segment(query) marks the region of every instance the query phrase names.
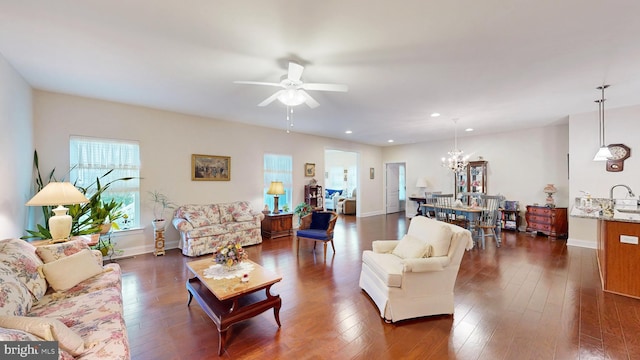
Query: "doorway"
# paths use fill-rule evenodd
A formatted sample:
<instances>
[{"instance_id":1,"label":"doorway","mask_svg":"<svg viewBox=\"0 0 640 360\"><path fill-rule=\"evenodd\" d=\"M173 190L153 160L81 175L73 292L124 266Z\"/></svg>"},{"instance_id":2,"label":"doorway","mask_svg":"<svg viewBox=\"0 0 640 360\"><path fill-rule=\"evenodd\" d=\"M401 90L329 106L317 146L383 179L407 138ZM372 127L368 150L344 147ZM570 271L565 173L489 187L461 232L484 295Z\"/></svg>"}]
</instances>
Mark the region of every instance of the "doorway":
<instances>
[{"instance_id":1,"label":"doorway","mask_svg":"<svg viewBox=\"0 0 640 360\"><path fill-rule=\"evenodd\" d=\"M385 172L386 182L386 213L396 213L404 210L406 206L406 180L405 163L387 163Z\"/></svg>"},{"instance_id":2,"label":"doorway","mask_svg":"<svg viewBox=\"0 0 640 360\"><path fill-rule=\"evenodd\" d=\"M330 149L325 149L325 172L324 177L325 189L332 194L325 199L325 205L327 209L342 212L341 206L344 199L351 199L351 204L355 204L357 215L359 204L355 200L357 189L359 169L358 168L358 153L354 152Z\"/></svg>"}]
</instances>

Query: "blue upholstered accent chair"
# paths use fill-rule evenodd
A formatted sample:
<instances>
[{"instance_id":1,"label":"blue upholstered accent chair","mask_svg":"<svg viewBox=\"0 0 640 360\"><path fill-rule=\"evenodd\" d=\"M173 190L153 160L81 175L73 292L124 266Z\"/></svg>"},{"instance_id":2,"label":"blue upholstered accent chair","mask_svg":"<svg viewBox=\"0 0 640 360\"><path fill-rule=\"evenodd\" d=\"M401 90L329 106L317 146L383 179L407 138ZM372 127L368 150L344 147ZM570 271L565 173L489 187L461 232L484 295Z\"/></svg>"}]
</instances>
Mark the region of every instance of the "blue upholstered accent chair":
<instances>
[{"instance_id":1,"label":"blue upholstered accent chair","mask_svg":"<svg viewBox=\"0 0 640 360\"><path fill-rule=\"evenodd\" d=\"M337 213L330 211L316 211L301 218L300 226L296 234L297 238L297 251L299 254L300 243L301 239L305 239L314 241L314 252L318 241L324 242L324 256L326 259L327 243L330 243L335 255L335 249L333 241L334 229L337 218Z\"/></svg>"}]
</instances>

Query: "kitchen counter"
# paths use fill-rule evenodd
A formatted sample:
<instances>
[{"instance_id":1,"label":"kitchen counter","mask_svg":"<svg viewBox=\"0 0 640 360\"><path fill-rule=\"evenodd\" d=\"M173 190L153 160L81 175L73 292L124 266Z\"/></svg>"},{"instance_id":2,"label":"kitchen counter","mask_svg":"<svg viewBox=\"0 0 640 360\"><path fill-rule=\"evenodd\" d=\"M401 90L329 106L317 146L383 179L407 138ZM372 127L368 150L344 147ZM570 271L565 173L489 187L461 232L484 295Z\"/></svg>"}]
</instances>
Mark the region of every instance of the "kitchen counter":
<instances>
[{"instance_id":1,"label":"kitchen counter","mask_svg":"<svg viewBox=\"0 0 640 360\"><path fill-rule=\"evenodd\" d=\"M637 275L640 271L640 214L636 199L617 199L615 207L611 216L605 216L602 209L610 208L611 199L593 198L586 201L582 198L576 198L576 202L569 215L573 217L596 219L598 228L597 241L597 257L602 286L604 291L640 299L640 279Z\"/></svg>"},{"instance_id":2,"label":"kitchen counter","mask_svg":"<svg viewBox=\"0 0 640 360\"><path fill-rule=\"evenodd\" d=\"M620 205L615 208L612 216L606 216L602 214L602 208L607 206L610 202L610 199L606 198L592 198L590 203L587 204L581 203L582 198L576 198L576 204L572 208L570 214L571 217L585 218L608 221L614 221L636 223L640 223L640 211L630 210L633 208L638 209L637 205L633 206L627 205Z\"/></svg>"}]
</instances>

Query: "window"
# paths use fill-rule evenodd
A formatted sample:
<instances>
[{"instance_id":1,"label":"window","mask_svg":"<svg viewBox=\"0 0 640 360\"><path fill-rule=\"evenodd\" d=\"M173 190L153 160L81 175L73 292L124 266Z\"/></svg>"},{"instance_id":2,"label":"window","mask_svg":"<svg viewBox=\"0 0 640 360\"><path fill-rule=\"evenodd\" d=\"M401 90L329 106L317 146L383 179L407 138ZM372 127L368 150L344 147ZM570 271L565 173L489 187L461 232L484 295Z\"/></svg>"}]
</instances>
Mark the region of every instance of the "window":
<instances>
[{"instance_id":1,"label":"window","mask_svg":"<svg viewBox=\"0 0 640 360\"><path fill-rule=\"evenodd\" d=\"M123 226L122 218L119 222L120 228L135 227L139 226L140 204L139 184L140 164L139 142L131 141L71 136L70 141L70 181L80 187L87 187L95 182L96 178L100 178L100 184L103 185L117 179L125 177L131 177L135 179L124 181L117 181L110 185L101 197L103 201L115 200L124 204L121 209L128 217L129 223ZM104 174L113 169L111 173L103 178ZM88 192L87 196L92 195Z\"/></svg>"},{"instance_id":2,"label":"window","mask_svg":"<svg viewBox=\"0 0 640 360\"><path fill-rule=\"evenodd\" d=\"M268 195L267 192L272 181L282 181L285 190L285 194L279 196L279 207L282 208L285 204L292 210L292 157L288 155L264 154L264 186L263 190L264 198L264 203L268 206L270 210L274 210L274 195Z\"/></svg>"}]
</instances>

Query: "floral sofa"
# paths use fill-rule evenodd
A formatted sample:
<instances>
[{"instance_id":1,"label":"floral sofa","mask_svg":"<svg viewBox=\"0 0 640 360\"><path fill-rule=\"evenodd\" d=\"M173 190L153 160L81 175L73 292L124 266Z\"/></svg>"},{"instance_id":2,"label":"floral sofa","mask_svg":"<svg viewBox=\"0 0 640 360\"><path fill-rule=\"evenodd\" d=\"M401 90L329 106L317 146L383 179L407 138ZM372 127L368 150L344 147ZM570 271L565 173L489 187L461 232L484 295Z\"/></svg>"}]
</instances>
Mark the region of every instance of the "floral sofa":
<instances>
[{"instance_id":1,"label":"floral sofa","mask_svg":"<svg viewBox=\"0 0 640 360\"><path fill-rule=\"evenodd\" d=\"M121 270L118 264L102 265L102 256L98 251L93 251L81 240L69 241L64 243L37 247L21 239L0 239L0 341L58 341L59 359L130 359L129 346L123 312L121 285Z\"/></svg>"},{"instance_id":2,"label":"floral sofa","mask_svg":"<svg viewBox=\"0 0 640 360\"><path fill-rule=\"evenodd\" d=\"M173 224L180 234L180 246L184 255L189 256L198 256L211 253L219 246L228 241L235 241L243 246L262 243L261 228L261 222L264 217L263 213L252 210L248 201L238 201L229 203L198 205L185 205L178 207L174 215Z\"/></svg>"}]
</instances>

